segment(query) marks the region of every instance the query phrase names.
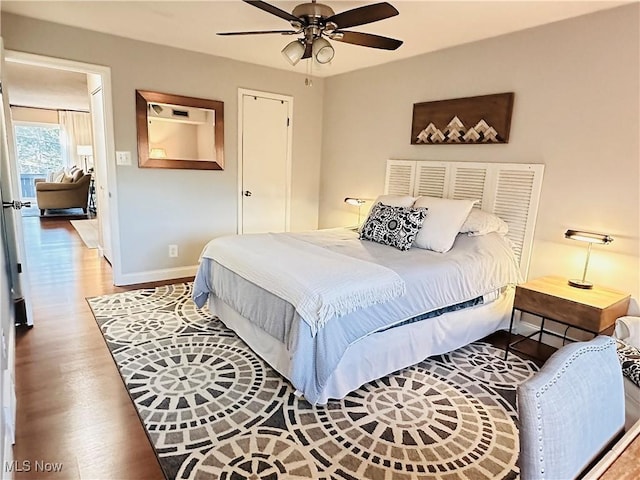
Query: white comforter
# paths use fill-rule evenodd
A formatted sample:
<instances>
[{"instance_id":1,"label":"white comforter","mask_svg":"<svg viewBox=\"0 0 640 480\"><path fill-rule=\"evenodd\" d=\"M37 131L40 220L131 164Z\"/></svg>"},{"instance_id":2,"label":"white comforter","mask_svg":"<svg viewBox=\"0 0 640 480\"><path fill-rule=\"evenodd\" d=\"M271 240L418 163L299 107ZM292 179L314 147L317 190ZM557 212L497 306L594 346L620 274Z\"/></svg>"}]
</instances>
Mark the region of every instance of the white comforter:
<instances>
[{"instance_id":1,"label":"white comforter","mask_svg":"<svg viewBox=\"0 0 640 480\"><path fill-rule=\"evenodd\" d=\"M195 279L193 297L197 304L203 305L210 294L214 294L237 312L249 319L261 317L260 328L286 346L290 367L282 372L310 402L326 401L323 395L325 385L348 348L366 336L429 312L480 297L489 302L501 288L521 281L518 266L511 249L504 239L494 232L477 238L459 234L453 249L443 254L415 248L405 252L369 241L359 241L356 233L345 229L336 229L291 235L295 238L337 253L376 264L393 270L406 283L406 295L360 309L331 320L313 335L307 322L302 321L294 309L286 308L287 302L247 296L247 288L238 288L238 283L225 281L224 268L216 262L204 259ZM448 330L447 336L455 336L457 332ZM466 333L461 331L459 337L467 337ZM420 323L427 329L429 322ZM399 350L407 345L398 345Z\"/></svg>"},{"instance_id":2,"label":"white comforter","mask_svg":"<svg viewBox=\"0 0 640 480\"><path fill-rule=\"evenodd\" d=\"M358 259L317 246L288 234L254 234L219 237L209 242L205 248L202 256L213 260L251 282L292 304L301 317L310 327L313 335L332 318L342 316L358 309L391 300L405 294L405 284L398 274L386 267L367 261Z\"/></svg>"}]
</instances>

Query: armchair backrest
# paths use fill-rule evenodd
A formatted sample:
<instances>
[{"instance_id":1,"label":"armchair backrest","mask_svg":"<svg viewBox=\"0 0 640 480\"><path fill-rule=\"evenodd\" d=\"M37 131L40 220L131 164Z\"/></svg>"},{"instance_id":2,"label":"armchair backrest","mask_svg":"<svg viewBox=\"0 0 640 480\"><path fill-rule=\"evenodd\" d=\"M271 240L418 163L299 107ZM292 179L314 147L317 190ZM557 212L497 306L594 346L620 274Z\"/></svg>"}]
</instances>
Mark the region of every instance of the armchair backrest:
<instances>
[{"instance_id":1,"label":"armchair backrest","mask_svg":"<svg viewBox=\"0 0 640 480\"><path fill-rule=\"evenodd\" d=\"M539 372L517 388L518 411L520 423L520 471L522 480L543 479L571 479L579 475L621 431L624 425L624 394L621 368L617 357L615 341L611 337L599 336L588 342L578 342L564 346L551 356Z\"/></svg>"}]
</instances>

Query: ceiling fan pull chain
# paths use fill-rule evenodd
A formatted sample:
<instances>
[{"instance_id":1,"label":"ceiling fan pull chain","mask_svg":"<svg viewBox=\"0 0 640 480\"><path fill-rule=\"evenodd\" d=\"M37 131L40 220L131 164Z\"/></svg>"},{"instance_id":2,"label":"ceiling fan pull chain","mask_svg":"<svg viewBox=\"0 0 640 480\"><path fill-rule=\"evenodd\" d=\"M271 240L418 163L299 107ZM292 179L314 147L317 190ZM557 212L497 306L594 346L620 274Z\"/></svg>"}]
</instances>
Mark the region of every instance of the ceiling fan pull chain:
<instances>
[{"instance_id":1,"label":"ceiling fan pull chain","mask_svg":"<svg viewBox=\"0 0 640 480\"><path fill-rule=\"evenodd\" d=\"M307 63L307 76L305 79L305 86L310 87L314 86L313 85L312 74L312 66L314 62L314 60L312 56Z\"/></svg>"}]
</instances>

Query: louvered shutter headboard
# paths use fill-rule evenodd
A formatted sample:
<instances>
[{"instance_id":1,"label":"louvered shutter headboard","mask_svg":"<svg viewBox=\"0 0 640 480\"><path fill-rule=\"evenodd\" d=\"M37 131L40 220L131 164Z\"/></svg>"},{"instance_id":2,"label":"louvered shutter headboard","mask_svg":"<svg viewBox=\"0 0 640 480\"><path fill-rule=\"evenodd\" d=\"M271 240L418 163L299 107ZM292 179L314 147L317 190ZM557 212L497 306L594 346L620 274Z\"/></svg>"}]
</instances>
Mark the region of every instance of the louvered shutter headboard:
<instances>
[{"instance_id":1,"label":"louvered shutter headboard","mask_svg":"<svg viewBox=\"0 0 640 480\"><path fill-rule=\"evenodd\" d=\"M458 199L479 199L478 208L496 215L503 219L509 226L508 238L512 241L522 275L526 280L530 259L535 225L544 169L544 164L519 164L401 160L400 160L388 160L385 183L385 194L391 194L436 197Z\"/></svg>"}]
</instances>

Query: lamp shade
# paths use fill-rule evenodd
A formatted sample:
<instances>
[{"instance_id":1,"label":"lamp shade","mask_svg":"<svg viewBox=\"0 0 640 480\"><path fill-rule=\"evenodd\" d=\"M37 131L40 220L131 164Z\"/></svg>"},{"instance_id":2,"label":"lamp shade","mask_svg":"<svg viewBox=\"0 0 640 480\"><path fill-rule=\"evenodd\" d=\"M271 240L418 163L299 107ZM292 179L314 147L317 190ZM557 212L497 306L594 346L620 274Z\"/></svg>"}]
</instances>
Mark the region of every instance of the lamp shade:
<instances>
[{"instance_id":1,"label":"lamp shade","mask_svg":"<svg viewBox=\"0 0 640 480\"><path fill-rule=\"evenodd\" d=\"M350 205L356 206L360 207L359 206L363 205L366 201L363 199L351 197L344 198L344 202Z\"/></svg>"},{"instance_id":2,"label":"lamp shade","mask_svg":"<svg viewBox=\"0 0 640 480\"><path fill-rule=\"evenodd\" d=\"M91 156L93 155L92 146L93 145L77 145L77 155L82 156Z\"/></svg>"},{"instance_id":3,"label":"lamp shade","mask_svg":"<svg viewBox=\"0 0 640 480\"><path fill-rule=\"evenodd\" d=\"M291 42L284 47L282 51L283 56L293 65L295 65L300 61L304 54L306 48L302 40L298 39Z\"/></svg>"},{"instance_id":4,"label":"lamp shade","mask_svg":"<svg viewBox=\"0 0 640 480\"><path fill-rule=\"evenodd\" d=\"M313 57L315 58L318 63L323 64L329 63L334 57L335 52L332 46L326 39L322 38L318 38L313 41L312 50Z\"/></svg>"},{"instance_id":5,"label":"lamp shade","mask_svg":"<svg viewBox=\"0 0 640 480\"><path fill-rule=\"evenodd\" d=\"M611 236L604 234L574 230L570 229L565 232L565 238L580 241L592 243L603 244L608 244L614 240Z\"/></svg>"}]
</instances>

